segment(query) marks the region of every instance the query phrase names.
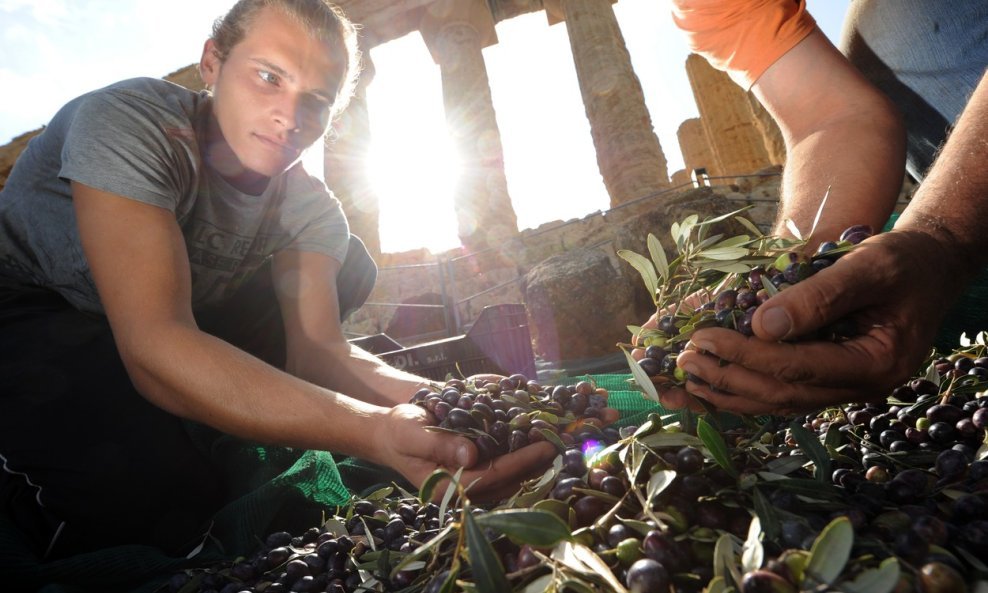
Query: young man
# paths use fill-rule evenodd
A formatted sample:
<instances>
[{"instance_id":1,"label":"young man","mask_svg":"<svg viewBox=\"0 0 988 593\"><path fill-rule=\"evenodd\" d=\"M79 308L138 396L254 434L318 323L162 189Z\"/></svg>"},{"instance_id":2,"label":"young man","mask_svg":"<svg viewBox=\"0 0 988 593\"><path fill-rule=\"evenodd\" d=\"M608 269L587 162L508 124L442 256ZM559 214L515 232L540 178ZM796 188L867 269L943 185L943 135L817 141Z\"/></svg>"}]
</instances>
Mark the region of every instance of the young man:
<instances>
[{"instance_id":1,"label":"young man","mask_svg":"<svg viewBox=\"0 0 988 593\"><path fill-rule=\"evenodd\" d=\"M924 181L891 232L872 237L836 265L781 293L759 309L752 322L757 339L718 329L697 331L691 343L700 350L683 353L678 365L709 383L688 383L687 390L726 410L747 413L789 413L837 403L883 397L915 372L927 353L948 308L988 260L983 214L988 203L988 77L988 4L977 0L950 3L855 1L852 5L845 30L844 50L855 66L827 41L805 10L805 0L725 2L714 0L674 0L674 19L687 32L693 48L758 96L778 122L787 142L788 154L777 232L786 233L784 221L792 218L802 230L810 228L825 192L830 194L814 239L829 240L846 227L863 223L880 230L891 213L907 161L911 175ZM850 315L862 334L841 344L779 342L802 335ZM955 332L988 329L982 302ZM688 403L683 391L666 393L666 403L677 408ZM952 121L955 129L934 162Z\"/></svg>"},{"instance_id":2,"label":"young man","mask_svg":"<svg viewBox=\"0 0 988 593\"><path fill-rule=\"evenodd\" d=\"M344 341L340 317L366 299L375 269L358 241L351 240L339 203L298 164L303 151L324 137L329 121L346 103L358 70L354 31L340 11L322 0L241 0L216 26L203 51L199 70L211 93L196 94L158 80L140 79L121 82L71 101L21 156L0 198L0 463L0 510L21 527L40 555L54 556L119 543L150 543L176 552L204 530L207 518L232 495L185 430L184 418L249 441L337 452L389 466L417 485L437 467L471 467L478 455L467 439L423 431L428 413L406 402L424 380L389 367ZM491 468L466 472L465 481L480 477L476 495L503 496L556 454L544 442L498 459ZM280 306L272 312L264 307L264 284Z\"/></svg>"}]
</instances>

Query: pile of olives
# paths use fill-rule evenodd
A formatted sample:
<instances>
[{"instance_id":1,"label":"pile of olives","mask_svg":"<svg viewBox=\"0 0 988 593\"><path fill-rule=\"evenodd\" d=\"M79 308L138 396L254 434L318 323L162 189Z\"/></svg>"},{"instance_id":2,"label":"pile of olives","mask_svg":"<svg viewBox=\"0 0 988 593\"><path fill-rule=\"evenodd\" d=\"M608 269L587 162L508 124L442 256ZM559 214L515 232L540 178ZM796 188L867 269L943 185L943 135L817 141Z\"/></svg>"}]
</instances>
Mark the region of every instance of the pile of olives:
<instances>
[{"instance_id":1,"label":"pile of olives","mask_svg":"<svg viewBox=\"0 0 988 593\"><path fill-rule=\"evenodd\" d=\"M693 331L708 327L722 327L736 330L747 336L753 335L752 320L757 309L773 295L798 283L833 264L853 247L874 234L869 225L855 225L844 230L837 242L829 241L820 243L812 256L799 251L788 251L778 255L772 265L755 267L745 274L730 274L722 284L727 287L712 295L712 299L699 307L662 314L657 319L657 332L638 341L645 349L643 357L638 360L638 366L656 383L683 383L688 377L677 365L678 356L686 346ZM800 338L836 341L855 335L855 326L846 322L838 322L814 335Z\"/></svg>"},{"instance_id":2,"label":"pile of olives","mask_svg":"<svg viewBox=\"0 0 988 593\"><path fill-rule=\"evenodd\" d=\"M612 443L618 440L618 430L607 426L618 418L617 411L607 407L608 391L585 380L575 384L545 387L521 374L515 374L495 381L450 379L439 389L423 388L413 395L411 402L421 406L432 414L440 429L452 431L472 439L478 449L481 461L486 461L538 441L551 440L561 448L570 447L589 440Z\"/></svg>"}]
</instances>

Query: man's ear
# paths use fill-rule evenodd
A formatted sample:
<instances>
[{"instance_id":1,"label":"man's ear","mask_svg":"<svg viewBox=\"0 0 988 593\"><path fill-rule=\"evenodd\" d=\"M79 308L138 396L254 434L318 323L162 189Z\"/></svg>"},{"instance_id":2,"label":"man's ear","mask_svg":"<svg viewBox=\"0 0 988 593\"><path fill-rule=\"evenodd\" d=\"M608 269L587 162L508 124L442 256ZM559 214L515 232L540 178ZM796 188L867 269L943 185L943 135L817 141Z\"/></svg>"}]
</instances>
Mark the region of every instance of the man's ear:
<instances>
[{"instance_id":1,"label":"man's ear","mask_svg":"<svg viewBox=\"0 0 988 593\"><path fill-rule=\"evenodd\" d=\"M200 76L207 87L213 87L218 76L221 64L217 47L213 39L209 39L205 42L199 65Z\"/></svg>"}]
</instances>

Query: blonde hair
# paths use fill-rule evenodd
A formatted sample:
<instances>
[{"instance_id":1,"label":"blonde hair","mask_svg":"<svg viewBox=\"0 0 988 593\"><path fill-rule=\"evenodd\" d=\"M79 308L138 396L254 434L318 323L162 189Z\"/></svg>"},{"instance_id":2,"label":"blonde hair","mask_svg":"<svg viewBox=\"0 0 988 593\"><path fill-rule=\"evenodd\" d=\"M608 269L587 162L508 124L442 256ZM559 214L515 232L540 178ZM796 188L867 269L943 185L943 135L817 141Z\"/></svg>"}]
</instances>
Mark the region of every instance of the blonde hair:
<instances>
[{"instance_id":1,"label":"blonde hair","mask_svg":"<svg viewBox=\"0 0 988 593\"><path fill-rule=\"evenodd\" d=\"M325 0L239 0L226 14L215 21L212 30L212 36L220 61L225 61L234 47L244 38L257 15L262 9L269 6L278 8L308 31L315 38L333 44L339 44L346 61L344 75L331 109L330 120L335 119L347 106L355 90L360 68L360 52L358 48L356 28L339 7Z\"/></svg>"}]
</instances>

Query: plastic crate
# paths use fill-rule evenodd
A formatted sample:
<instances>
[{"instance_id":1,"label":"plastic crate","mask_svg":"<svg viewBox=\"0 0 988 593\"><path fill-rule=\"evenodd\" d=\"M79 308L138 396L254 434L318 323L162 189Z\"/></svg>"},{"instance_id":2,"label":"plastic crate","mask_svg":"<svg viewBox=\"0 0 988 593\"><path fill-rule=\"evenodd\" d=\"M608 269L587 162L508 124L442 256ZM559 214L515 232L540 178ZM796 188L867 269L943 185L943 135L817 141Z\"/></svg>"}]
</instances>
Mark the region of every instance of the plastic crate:
<instances>
[{"instance_id":1,"label":"plastic crate","mask_svg":"<svg viewBox=\"0 0 988 593\"><path fill-rule=\"evenodd\" d=\"M383 353L377 355L392 366L433 380L444 380L447 376L464 377L480 373L512 374L519 373L533 379L537 376L524 304L504 304L485 307L476 321L466 334Z\"/></svg>"},{"instance_id":2,"label":"plastic crate","mask_svg":"<svg viewBox=\"0 0 988 593\"><path fill-rule=\"evenodd\" d=\"M386 352L391 352L402 348L403 346L386 334L380 333L348 340L350 344L357 346L366 351L373 354L378 354Z\"/></svg>"}]
</instances>

